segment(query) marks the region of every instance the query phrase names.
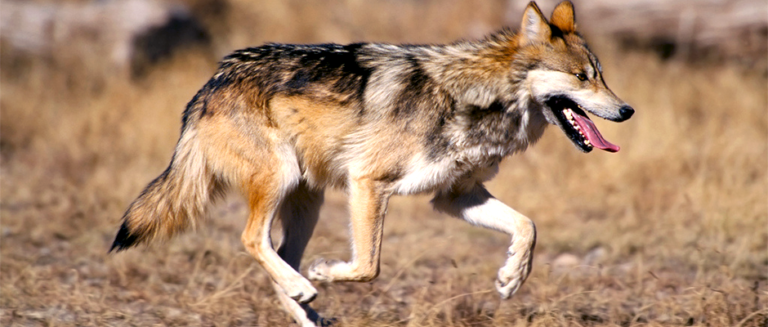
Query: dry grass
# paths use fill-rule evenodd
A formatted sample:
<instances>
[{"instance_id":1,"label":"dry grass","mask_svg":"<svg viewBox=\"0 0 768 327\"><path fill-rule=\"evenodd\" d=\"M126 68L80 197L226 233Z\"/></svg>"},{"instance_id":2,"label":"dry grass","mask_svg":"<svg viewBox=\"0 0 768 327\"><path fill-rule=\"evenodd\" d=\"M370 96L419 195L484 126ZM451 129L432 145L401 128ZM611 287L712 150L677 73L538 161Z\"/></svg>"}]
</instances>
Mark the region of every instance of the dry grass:
<instances>
[{"instance_id":1,"label":"dry grass","mask_svg":"<svg viewBox=\"0 0 768 327\"><path fill-rule=\"evenodd\" d=\"M537 222L539 239L532 276L512 300L500 301L491 286L509 241L508 237L433 213L426 197L394 198L386 223L381 275L374 283L319 285L318 311L338 318L342 326L648 326L671 325L716 326L766 326L768 322L768 85L765 75L728 66L661 62L651 55L621 52L606 42L593 42L614 91L639 111L626 123L597 122L607 137L622 146L622 152L581 154L553 127L530 152L507 159L490 189L500 198ZM189 54L174 58L138 83L108 78L110 73L88 68L92 57L67 62L66 66L54 61L3 59L0 123L1 140L0 325L86 325L239 325L282 326L289 321L277 304L265 273L245 252L238 240L247 212L236 196L215 207L205 227L167 242L114 255L106 254L123 210L144 185L165 168L178 135L181 109L216 67L202 55ZM299 1L268 1L258 6L232 0L222 44L234 48L268 41L311 42L370 40L404 42L443 42L498 26L503 18L502 2L377 2L347 1L301 6ZM317 257L344 258L348 257L344 195L330 191L320 224L306 256L307 263Z\"/></svg>"}]
</instances>

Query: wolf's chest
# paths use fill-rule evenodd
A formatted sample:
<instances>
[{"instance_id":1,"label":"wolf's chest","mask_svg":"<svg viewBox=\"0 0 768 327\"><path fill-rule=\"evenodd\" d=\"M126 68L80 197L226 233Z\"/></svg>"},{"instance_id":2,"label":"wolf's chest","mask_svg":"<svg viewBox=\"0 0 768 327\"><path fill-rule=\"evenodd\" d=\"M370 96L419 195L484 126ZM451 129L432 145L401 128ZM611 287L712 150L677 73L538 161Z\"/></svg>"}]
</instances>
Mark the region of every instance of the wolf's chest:
<instances>
[{"instance_id":1,"label":"wolf's chest","mask_svg":"<svg viewBox=\"0 0 768 327\"><path fill-rule=\"evenodd\" d=\"M393 186L394 193L401 195L429 192L447 189L461 180L469 180L484 181L493 177L498 172L498 164L502 158L498 156L487 157L481 160L468 161L464 159L449 158L445 158L438 160L432 160L420 156L412 159L406 170L406 172Z\"/></svg>"}]
</instances>

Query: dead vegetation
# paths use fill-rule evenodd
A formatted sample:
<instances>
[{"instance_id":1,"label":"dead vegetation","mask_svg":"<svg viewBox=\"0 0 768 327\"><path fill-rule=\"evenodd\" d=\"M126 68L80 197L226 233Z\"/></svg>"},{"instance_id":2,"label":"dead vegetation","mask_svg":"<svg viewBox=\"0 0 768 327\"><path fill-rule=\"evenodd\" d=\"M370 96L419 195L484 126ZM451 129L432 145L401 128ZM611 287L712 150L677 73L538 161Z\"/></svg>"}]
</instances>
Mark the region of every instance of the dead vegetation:
<instances>
[{"instance_id":1,"label":"dead vegetation","mask_svg":"<svg viewBox=\"0 0 768 327\"><path fill-rule=\"evenodd\" d=\"M611 41L588 38L603 62L607 83L638 112L626 123L597 122L606 137L623 147L619 154L577 152L554 128L530 151L507 159L489 188L496 196L537 222L538 243L532 276L512 300L500 301L491 286L509 237L476 228L433 212L426 196L393 199L385 225L381 275L374 283L317 284L321 296L314 304L321 312L339 319L341 326L765 326L768 322L768 100L766 74L735 66L660 60L653 54L621 51ZM36 59L10 59L1 53L0 134L0 324L13 326L126 325L284 326L289 318L280 311L266 275L238 241L247 212L235 195L213 208L206 226L165 243L113 255L106 254L124 209L144 185L165 168L178 135L182 108L216 68L205 54L176 55L136 83L117 77L92 80L93 74L111 74L87 69L89 57L67 67ZM400 42L444 42L492 30L502 24L505 2L436 1L336 2L312 4L296 1L266 1L259 5L232 0L218 42L227 50L266 42L346 42L362 40ZM330 192L305 260L348 257L347 220L343 193Z\"/></svg>"}]
</instances>

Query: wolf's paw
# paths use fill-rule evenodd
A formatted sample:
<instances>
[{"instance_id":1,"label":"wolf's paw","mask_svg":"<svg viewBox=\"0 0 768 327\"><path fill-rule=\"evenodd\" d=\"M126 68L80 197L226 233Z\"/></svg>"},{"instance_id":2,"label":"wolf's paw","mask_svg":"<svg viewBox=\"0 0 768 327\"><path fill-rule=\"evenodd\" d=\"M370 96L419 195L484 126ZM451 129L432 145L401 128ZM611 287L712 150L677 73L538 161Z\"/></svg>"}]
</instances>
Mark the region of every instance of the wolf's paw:
<instances>
[{"instance_id":1,"label":"wolf's paw","mask_svg":"<svg viewBox=\"0 0 768 327\"><path fill-rule=\"evenodd\" d=\"M527 275L524 268L520 267L517 265L509 266L511 265L506 265L499 270L495 284L496 289L500 294L502 299L508 299L516 292L526 279Z\"/></svg>"},{"instance_id":2,"label":"wolf's paw","mask_svg":"<svg viewBox=\"0 0 768 327\"><path fill-rule=\"evenodd\" d=\"M333 281L334 279L331 272L334 266L343 265L347 263L340 261L336 260L316 259L310 266L308 270L308 278L312 280L319 281Z\"/></svg>"},{"instance_id":3,"label":"wolf's paw","mask_svg":"<svg viewBox=\"0 0 768 327\"><path fill-rule=\"evenodd\" d=\"M314 300L317 295L317 291L311 284L308 279L302 278L295 280L291 281L288 285L281 285L286 295L292 299L300 303L308 303Z\"/></svg>"}]
</instances>

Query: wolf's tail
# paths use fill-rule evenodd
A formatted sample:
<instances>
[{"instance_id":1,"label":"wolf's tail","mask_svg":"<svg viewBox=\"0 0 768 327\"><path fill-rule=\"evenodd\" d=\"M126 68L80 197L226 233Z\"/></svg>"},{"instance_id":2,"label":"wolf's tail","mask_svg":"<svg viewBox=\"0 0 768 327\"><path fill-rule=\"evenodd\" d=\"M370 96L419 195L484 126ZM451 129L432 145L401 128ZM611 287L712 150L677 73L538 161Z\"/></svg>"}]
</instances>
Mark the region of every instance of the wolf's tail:
<instances>
[{"instance_id":1,"label":"wolf's tail","mask_svg":"<svg viewBox=\"0 0 768 327\"><path fill-rule=\"evenodd\" d=\"M203 149L199 146L196 128L192 127L184 130L181 136L170 164L164 172L150 183L129 207L123 217L123 221L109 252L124 250L133 246L150 241L157 238L166 238L184 230L190 226L194 226L199 218L205 215L207 205L215 197L223 192L223 184L216 178L216 174L209 169Z\"/></svg>"}]
</instances>

